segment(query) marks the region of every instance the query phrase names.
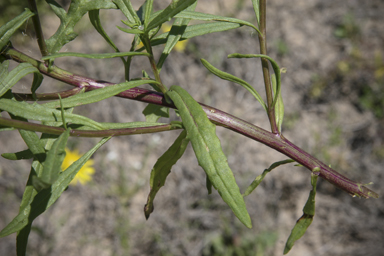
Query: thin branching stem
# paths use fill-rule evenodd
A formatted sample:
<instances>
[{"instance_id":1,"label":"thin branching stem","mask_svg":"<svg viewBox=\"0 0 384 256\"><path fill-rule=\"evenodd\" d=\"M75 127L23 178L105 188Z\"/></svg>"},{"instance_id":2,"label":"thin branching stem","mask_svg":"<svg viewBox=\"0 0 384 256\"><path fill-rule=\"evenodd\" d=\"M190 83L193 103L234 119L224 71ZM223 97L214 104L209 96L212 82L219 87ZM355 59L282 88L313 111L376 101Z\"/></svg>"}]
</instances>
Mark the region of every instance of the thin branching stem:
<instances>
[{"instance_id":1,"label":"thin branching stem","mask_svg":"<svg viewBox=\"0 0 384 256\"><path fill-rule=\"evenodd\" d=\"M309 154L295 145L283 136L275 133L269 132L263 129L220 110L201 104L207 116L213 123L234 131L245 136L262 143L280 152L304 166L310 170L319 168L319 176L354 196L359 196L367 198L371 197L378 198L378 194L366 187L362 184L351 180L340 174L313 156ZM10 48L3 53L4 56L19 62L29 62L40 70L41 73L48 75L56 79L77 87L84 87L88 90L92 90L102 88L113 84L111 83L99 81L70 73L53 65L48 71L48 67L41 62L30 57L12 48ZM164 95L160 93L136 87L118 94L117 96L138 101L160 105L168 107L175 108L173 104L166 101ZM11 125L7 125L15 128L22 129Z\"/></svg>"}]
</instances>

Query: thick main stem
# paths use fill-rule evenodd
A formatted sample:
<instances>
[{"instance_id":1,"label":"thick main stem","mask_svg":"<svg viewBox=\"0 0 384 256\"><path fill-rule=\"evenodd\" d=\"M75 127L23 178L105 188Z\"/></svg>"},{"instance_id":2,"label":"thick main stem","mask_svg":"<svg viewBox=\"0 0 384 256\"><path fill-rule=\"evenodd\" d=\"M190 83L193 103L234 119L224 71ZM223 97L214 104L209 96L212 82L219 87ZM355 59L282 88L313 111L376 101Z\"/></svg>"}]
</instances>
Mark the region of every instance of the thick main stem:
<instances>
[{"instance_id":1,"label":"thick main stem","mask_svg":"<svg viewBox=\"0 0 384 256\"><path fill-rule=\"evenodd\" d=\"M359 183L353 181L345 177L292 143L281 135L272 133L245 121L217 109L201 104L209 119L216 124L244 135L252 139L262 143L282 153L311 170L319 166L320 170L320 176L336 186L346 191L350 194L367 198L371 197L378 198L378 194ZM112 85L112 83L97 81L93 79L75 75L67 71L61 69L54 66L49 70L47 66L43 63L13 49L9 49L2 55L19 62L29 62L40 70L40 72L53 78L67 83L74 86L80 87L84 87L88 90L92 90ZM167 102L163 94L149 90L138 88L133 88L117 95L117 96L134 100L175 108L173 104Z\"/></svg>"}]
</instances>

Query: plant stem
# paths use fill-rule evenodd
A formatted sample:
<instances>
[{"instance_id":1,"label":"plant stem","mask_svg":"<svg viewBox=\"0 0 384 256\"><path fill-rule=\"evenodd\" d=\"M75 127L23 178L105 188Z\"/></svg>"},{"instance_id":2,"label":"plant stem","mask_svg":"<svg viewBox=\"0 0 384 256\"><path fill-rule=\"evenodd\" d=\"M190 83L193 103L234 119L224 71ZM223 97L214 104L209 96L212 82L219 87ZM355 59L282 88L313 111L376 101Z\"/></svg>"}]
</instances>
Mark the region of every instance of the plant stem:
<instances>
[{"instance_id":1,"label":"plant stem","mask_svg":"<svg viewBox=\"0 0 384 256\"><path fill-rule=\"evenodd\" d=\"M281 135L269 132L263 129L220 110L201 104L208 118L214 123L223 127L234 131L252 139L262 143L280 152L309 169L310 171L319 166L320 176L336 186L344 190L350 194L367 198L371 197L378 198L378 194L359 183L348 179L314 157L298 147ZM53 78L78 87L85 87L87 91L102 88L113 84L111 83L99 81L89 78L79 76L63 70L53 65L50 70L43 63L15 50L11 48L2 53L4 56L19 62L29 62L41 71L40 72L50 76ZM118 94L117 96L134 100L175 108L173 104L166 101L164 95L160 93L136 87Z\"/></svg>"},{"instance_id":2,"label":"plant stem","mask_svg":"<svg viewBox=\"0 0 384 256\"><path fill-rule=\"evenodd\" d=\"M31 17L33 18L32 19L36 35L40 51L43 57L49 55L49 53L45 43L44 37L40 21L36 4L35 0L28 0L28 1L30 8L35 15Z\"/></svg>"},{"instance_id":3,"label":"plant stem","mask_svg":"<svg viewBox=\"0 0 384 256\"><path fill-rule=\"evenodd\" d=\"M127 128L122 129L94 130L70 130L70 136L79 137L103 137L118 136L140 134L155 133L160 132L181 129L181 126L177 124L162 124L164 125L151 126L147 127ZM64 128L44 125L40 124L33 123L12 119L0 117L0 125L16 128L17 129L26 130L58 135L62 134L65 130Z\"/></svg>"},{"instance_id":4,"label":"plant stem","mask_svg":"<svg viewBox=\"0 0 384 256\"><path fill-rule=\"evenodd\" d=\"M272 133L277 134L279 133L278 128L276 123L275 114L273 103L273 93L270 77L269 67L269 63L267 59L261 58L262 69L264 80L266 95L267 98L268 116L270 122L271 128ZM262 34L258 34L259 40L260 50L260 54L267 55L266 31L266 0L260 0L260 24L259 29Z\"/></svg>"}]
</instances>

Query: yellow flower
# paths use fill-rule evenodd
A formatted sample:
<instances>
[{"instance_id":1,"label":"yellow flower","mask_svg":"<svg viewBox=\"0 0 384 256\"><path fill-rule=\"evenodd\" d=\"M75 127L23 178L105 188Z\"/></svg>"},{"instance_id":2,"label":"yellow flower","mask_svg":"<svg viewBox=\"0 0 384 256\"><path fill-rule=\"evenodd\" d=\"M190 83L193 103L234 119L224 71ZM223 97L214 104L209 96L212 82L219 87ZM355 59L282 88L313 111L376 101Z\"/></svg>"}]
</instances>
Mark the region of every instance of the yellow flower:
<instances>
[{"instance_id":1,"label":"yellow flower","mask_svg":"<svg viewBox=\"0 0 384 256\"><path fill-rule=\"evenodd\" d=\"M188 40L184 40L182 41L178 41L174 47L175 51L180 52L184 52L185 49L187 44ZM164 33L167 32L169 32L172 26L166 23L164 23L161 29ZM141 41L137 48L140 48L144 46L142 42Z\"/></svg>"},{"instance_id":2,"label":"yellow flower","mask_svg":"<svg viewBox=\"0 0 384 256\"><path fill-rule=\"evenodd\" d=\"M88 160L79 171L74 178L70 183L70 185L76 185L80 182L83 185L92 180L92 175L94 174L95 170L92 166L93 164L93 160ZM66 148L65 150L66 152L66 156L62 164L62 171L64 171L73 163L78 160L81 156L77 150L72 151Z\"/></svg>"}]
</instances>

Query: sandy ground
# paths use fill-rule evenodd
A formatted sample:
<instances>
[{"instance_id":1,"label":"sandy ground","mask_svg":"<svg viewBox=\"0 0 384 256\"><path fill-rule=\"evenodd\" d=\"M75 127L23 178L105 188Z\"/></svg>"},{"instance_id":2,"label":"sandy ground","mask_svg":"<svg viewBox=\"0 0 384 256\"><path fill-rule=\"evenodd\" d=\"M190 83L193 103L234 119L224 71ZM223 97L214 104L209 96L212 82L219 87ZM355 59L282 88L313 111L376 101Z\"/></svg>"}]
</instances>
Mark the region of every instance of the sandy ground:
<instances>
[{"instance_id":1,"label":"sandy ground","mask_svg":"<svg viewBox=\"0 0 384 256\"><path fill-rule=\"evenodd\" d=\"M90 185L70 187L61 197L55 205L35 221L35 227L30 236L28 255L265 255L281 255L291 229L301 214L310 189L310 172L303 168L289 165L278 168L269 174L257 190L245 200L254 225L251 231L242 226L216 192L208 196L205 187L205 174L198 165L191 147L173 169L155 201L155 211L146 222L143 209L149 189L150 171L156 160L169 146L179 131L158 134L113 138L94 155L96 173ZM374 76L381 66L377 62L378 56L384 57L383 39L384 31L382 13L384 1L369 1L277 0L269 2L267 8L269 53L288 72L282 76L282 89L286 114L283 132L287 138L352 179L365 183L374 182L373 189L382 196L384 153L383 119L361 105L361 94L364 87L383 88L384 81ZM233 53L258 53L257 37L250 29L242 28L235 31L208 35L190 40L185 51L172 53L162 71L163 82L168 85L176 84L184 87L199 101L231 113L269 130L267 118L261 106L245 89L209 74L198 60L203 57L217 67L245 79L263 93L263 84L259 61L226 59L227 55ZM354 198L322 180L318 184L315 220L303 238L297 241L289 255L302 256L384 255L384 204L382 199L364 199ZM218 134L240 187L243 191L253 179L272 163L287 158L265 146L219 127ZM11 162L0 158L0 229L16 215L29 170L30 161ZM114 98L75 110L98 121L115 122L144 121L144 103ZM123 82L123 68L118 60L87 60L76 58L67 58L56 62L58 66L89 77L114 82ZM200 0L197 9L209 13L227 15L255 22L254 14L249 1L216 1ZM62 50L92 53L111 51L99 35L91 31L89 21L85 17L80 25L87 30L67 46ZM122 25L117 11L102 11L105 28L121 49L128 50L131 38L115 28ZM18 151L25 148L17 132L2 132L0 136L0 153ZM15 255L15 235L0 239L0 255ZM71 146L84 152L96 143L97 139L77 139L69 141ZM40 91L56 91L70 87L46 78ZM136 58L131 77L140 76L142 69L150 70L145 58ZM58 21L48 17L43 20L46 36L53 33ZM25 42L17 48L39 57L35 47L29 52ZM21 82L16 90L27 91L28 82ZM23 40L32 42L32 31ZM339 32L347 33L346 37L334 36ZM157 47L157 57L162 50Z\"/></svg>"}]
</instances>

